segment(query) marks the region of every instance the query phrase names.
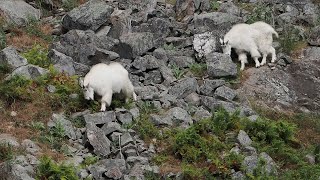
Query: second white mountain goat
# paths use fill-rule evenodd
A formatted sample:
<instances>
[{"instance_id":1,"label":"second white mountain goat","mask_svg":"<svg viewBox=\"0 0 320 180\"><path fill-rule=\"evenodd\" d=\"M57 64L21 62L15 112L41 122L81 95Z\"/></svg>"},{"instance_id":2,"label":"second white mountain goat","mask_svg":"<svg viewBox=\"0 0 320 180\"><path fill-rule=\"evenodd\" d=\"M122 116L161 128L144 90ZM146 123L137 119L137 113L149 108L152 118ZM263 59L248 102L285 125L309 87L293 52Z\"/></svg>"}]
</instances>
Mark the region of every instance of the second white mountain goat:
<instances>
[{"instance_id":1,"label":"second white mountain goat","mask_svg":"<svg viewBox=\"0 0 320 180\"><path fill-rule=\"evenodd\" d=\"M134 88L130 80L128 75L128 71L119 63L113 62L108 65L106 64L100 63L93 66L83 79L79 79L80 85L83 89L85 99L90 100L94 100L94 93L98 94L98 95L102 96L101 103L101 111L105 111L107 107L111 105L112 97L113 93L120 93L120 92L124 94L126 98L126 102L132 97L135 102L137 97L134 91Z\"/></svg>"},{"instance_id":2,"label":"second white mountain goat","mask_svg":"<svg viewBox=\"0 0 320 180\"><path fill-rule=\"evenodd\" d=\"M268 54L272 54L272 58L271 62L274 62L276 59L276 54L275 50L272 46L273 37L272 36L274 33L278 38L278 34L273 27L266 23L260 21L252 24L246 24L242 23L240 24L234 25L224 37L224 40L220 39L220 43L221 43L224 55L225 54L231 55L231 48L234 48L237 54L238 54L238 58L241 63L241 70L243 70L247 62L247 58L246 53L249 52L256 63L256 67L266 64L266 59ZM263 57L261 63L257 60L261 57L261 53Z\"/></svg>"}]
</instances>

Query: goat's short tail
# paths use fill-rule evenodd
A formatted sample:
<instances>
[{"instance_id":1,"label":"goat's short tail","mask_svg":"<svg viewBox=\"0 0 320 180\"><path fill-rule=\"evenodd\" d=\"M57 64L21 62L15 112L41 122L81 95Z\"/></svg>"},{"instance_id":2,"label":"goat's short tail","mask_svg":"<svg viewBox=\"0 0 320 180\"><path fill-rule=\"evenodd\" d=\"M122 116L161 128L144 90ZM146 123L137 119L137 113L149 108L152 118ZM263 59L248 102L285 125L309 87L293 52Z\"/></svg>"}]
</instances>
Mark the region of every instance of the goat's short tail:
<instances>
[{"instance_id":1,"label":"goat's short tail","mask_svg":"<svg viewBox=\"0 0 320 180\"><path fill-rule=\"evenodd\" d=\"M278 38L279 38L279 35L278 34L274 29L272 33L273 34Z\"/></svg>"}]
</instances>

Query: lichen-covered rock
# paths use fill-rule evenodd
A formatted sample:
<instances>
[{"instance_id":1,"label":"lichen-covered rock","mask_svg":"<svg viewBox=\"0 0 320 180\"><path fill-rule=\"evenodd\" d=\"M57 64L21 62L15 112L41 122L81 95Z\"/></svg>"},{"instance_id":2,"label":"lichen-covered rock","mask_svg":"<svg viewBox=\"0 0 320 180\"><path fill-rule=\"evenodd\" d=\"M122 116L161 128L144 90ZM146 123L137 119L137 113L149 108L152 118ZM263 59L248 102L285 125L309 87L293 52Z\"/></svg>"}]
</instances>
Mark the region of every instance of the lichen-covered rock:
<instances>
[{"instance_id":1,"label":"lichen-covered rock","mask_svg":"<svg viewBox=\"0 0 320 180\"><path fill-rule=\"evenodd\" d=\"M3 16L8 23L10 24L14 24L19 26L26 25L30 19L30 17L35 19L38 20L40 19L40 10L36 9L24 1L22 0L1 0L0 5L0 11Z\"/></svg>"},{"instance_id":2,"label":"lichen-covered rock","mask_svg":"<svg viewBox=\"0 0 320 180\"><path fill-rule=\"evenodd\" d=\"M86 114L83 116L85 120L86 123L103 124L110 122L116 121L116 115L114 111L109 111L105 112L101 112L92 114Z\"/></svg>"},{"instance_id":3,"label":"lichen-covered rock","mask_svg":"<svg viewBox=\"0 0 320 180\"><path fill-rule=\"evenodd\" d=\"M176 84L169 89L169 94L170 94L178 98L184 98L193 92L196 92L198 89L198 84L196 79L194 78L184 78L180 80L176 83Z\"/></svg>"},{"instance_id":4,"label":"lichen-covered rock","mask_svg":"<svg viewBox=\"0 0 320 180\"><path fill-rule=\"evenodd\" d=\"M199 58L200 58L204 57L212 52L216 51L217 50L217 46L216 37L211 34L213 33L209 32L205 32L200 34L195 34L194 37L193 42L193 46L195 50L196 51Z\"/></svg>"},{"instance_id":5,"label":"lichen-covered rock","mask_svg":"<svg viewBox=\"0 0 320 180\"><path fill-rule=\"evenodd\" d=\"M28 64L27 59L26 59L19 55L15 48L11 46L9 46L5 48L0 52L0 64L2 65L6 65L10 67L8 68L14 69Z\"/></svg>"},{"instance_id":6,"label":"lichen-covered rock","mask_svg":"<svg viewBox=\"0 0 320 180\"><path fill-rule=\"evenodd\" d=\"M232 61L231 57L227 55L219 53L210 53L210 54L206 56L207 70L207 72L210 78L229 77L234 77L236 76L238 71L237 69L237 65L234 63Z\"/></svg>"},{"instance_id":7,"label":"lichen-covered rock","mask_svg":"<svg viewBox=\"0 0 320 180\"><path fill-rule=\"evenodd\" d=\"M105 1L99 0L92 0L74 9L68 13L67 14L63 19L62 24L65 29L69 30L76 29L83 30L87 30L89 29L94 31L98 29L100 26L106 22L113 11L113 7L109 6Z\"/></svg>"},{"instance_id":8,"label":"lichen-covered rock","mask_svg":"<svg viewBox=\"0 0 320 180\"><path fill-rule=\"evenodd\" d=\"M90 144L93 146L95 154L100 155L98 156L106 157L111 153L110 149L111 145L111 141L106 137L102 130L97 127L94 123L87 123L86 125L87 129L86 136Z\"/></svg>"},{"instance_id":9,"label":"lichen-covered rock","mask_svg":"<svg viewBox=\"0 0 320 180\"><path fill-rule=\"evenodd\" d=\"M28 79L35 79L48 73L49 71L46 69L33 65L29 64L30 65L21 66L16 69L12 72L10 76L7 77L7 79L9 79L16 75L22 76Z\"/></svg>"}]
</instances>

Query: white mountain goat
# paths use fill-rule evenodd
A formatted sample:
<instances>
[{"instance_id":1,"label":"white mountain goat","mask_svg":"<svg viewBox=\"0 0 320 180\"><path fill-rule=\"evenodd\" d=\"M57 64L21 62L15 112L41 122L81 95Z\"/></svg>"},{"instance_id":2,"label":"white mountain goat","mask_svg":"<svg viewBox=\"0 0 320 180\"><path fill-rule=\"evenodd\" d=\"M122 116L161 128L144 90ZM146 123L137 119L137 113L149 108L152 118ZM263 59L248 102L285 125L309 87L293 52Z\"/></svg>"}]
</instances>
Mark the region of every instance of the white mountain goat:
<instances>
[{"instance_id":1,"label":"white mountain goat","mask_svg":"<svg viewBox=\"0 0 320 180\"><path fill-rule=\"evenodd\" d=\"M83 79L79 79L79 83L83 90L84 95L85 99L90 100L94 100L94 93L98 94L98 95L102 96L101 101L101 111L105 111L107 107L111 105L112 97L113 93L120 93L120 92L124 94L126 98L126 102L132 97L135 102L137 100L137 96L134 91L134 88L130 80L128 75L128 71L119 63L113 62L108 65L106 64L100 63L93 66Z\"/></svg>"},{"instance_id":2,"label":"white mountain goat","mask_svg":"<svg viewBox=\"0 0 320 180\"><path fill-rule=\"evenodd\" d=\"M266 59L268 54L272 54L272 58L271 62L275 62L276 58L276 54L275 50L272 46L273 37L272 36L274 33L278 38L278 33L268 24L261 21L250 24L246 24L242 23L240 24L234 25L224 37L224 40L220 39L220 41L224 54L231 55L231 48L234 48L237 54L238 54L238 58L241 63L241 70L244 70L245 64L247 62L247 58L246 53L249 52L256 63L256 67L266 64ZM258 59L261 57L261 52L263 56L261 64Z\"/></svg>"}]
</instances>

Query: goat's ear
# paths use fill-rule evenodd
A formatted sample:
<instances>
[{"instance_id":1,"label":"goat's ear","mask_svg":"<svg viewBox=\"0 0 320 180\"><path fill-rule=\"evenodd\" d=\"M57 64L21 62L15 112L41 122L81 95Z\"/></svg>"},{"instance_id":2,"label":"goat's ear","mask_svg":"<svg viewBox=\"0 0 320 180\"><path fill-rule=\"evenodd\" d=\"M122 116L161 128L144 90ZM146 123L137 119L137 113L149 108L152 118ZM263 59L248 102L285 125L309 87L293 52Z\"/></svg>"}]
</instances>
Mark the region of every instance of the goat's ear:
<instances>
[{"instance_id":1,"label":"goat's ear","mask_svg":"<svg viewBox=\"0 0 320 180\"><path fill-rule=\"evenodd\" d=\"M84 88L84 78L82 77L81 76L78 80L78 82L81 88Z\"/></svg>"},{"instance_id":2,"label":"goat's ear","mask_svg":"<svg viewBox=\"0 0 320 180\"><path fill-rule=\"evenodd\" d=\"M229 40L225 42L225 45L228 45L229 41Z\"/></svg>"},{"instance_id":3,"label":"goat's ear","mask_svg":"<svg viewBox=\"0 0 320 180\"><path fill-rule=\"evenodd\" d=\"M224 41L220 38L220 42L223 46L224 45Z\"/></svg>"}]
</instances>

